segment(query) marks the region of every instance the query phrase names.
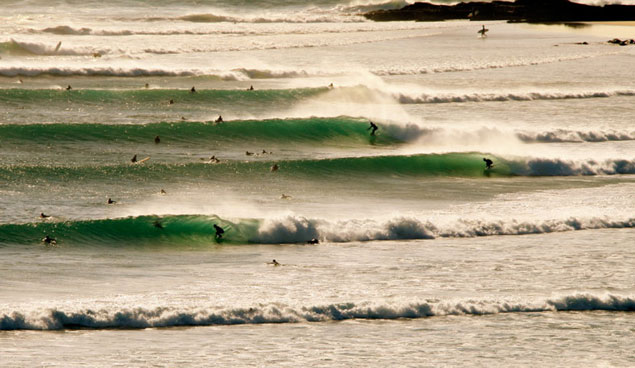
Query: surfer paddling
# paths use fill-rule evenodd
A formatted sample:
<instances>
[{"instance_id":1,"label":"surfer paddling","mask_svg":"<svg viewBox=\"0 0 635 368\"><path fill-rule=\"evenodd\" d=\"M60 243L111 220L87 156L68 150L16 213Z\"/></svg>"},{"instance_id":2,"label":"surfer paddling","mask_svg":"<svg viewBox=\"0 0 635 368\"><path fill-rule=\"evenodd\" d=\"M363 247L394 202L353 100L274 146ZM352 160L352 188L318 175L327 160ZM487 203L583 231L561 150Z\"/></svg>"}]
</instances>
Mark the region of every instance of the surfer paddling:
<instances>
[{"instance_id":1,"label":"surfer paddling","mask_svg":"<svg viewBox=\"0 0 635 368\"><path fill-rule=\"evenodd\" d=\"M41 241L47 245L56 245L56 239L52 238L48 235L46 235Z\"/></svg>"},{"instance_id":2,"label":"surfer paddling","mask_svg":"<svg viewBox=\"0 0 635 368\"><path fill-rule=\"evenodd\" d=\"M47 215L42 212L40 215L40 218L44 219L52 217L49 215Z\"/></svg>"},{"instance_id":3,"label":"surfer paddling","mask_svg":"<svg viewBox=\"0 0 635 368\"><path fill-rule=\"evenodd\" d=\"M483 158L483 162L484 161L486 165L486 169L491 169L493 166L493 161L487 158Z\"/></svg>"},{"instance_id":4,"label":"surfer paddling","mask_svg":"<svg viewBox=\"0 0 635 368\"><path fill-rule=\"evenodd\" d=\"M280 266L281 264L274 259L272 261L267 263L267 264L275 266Z\"/></svg>"}]
</instances>

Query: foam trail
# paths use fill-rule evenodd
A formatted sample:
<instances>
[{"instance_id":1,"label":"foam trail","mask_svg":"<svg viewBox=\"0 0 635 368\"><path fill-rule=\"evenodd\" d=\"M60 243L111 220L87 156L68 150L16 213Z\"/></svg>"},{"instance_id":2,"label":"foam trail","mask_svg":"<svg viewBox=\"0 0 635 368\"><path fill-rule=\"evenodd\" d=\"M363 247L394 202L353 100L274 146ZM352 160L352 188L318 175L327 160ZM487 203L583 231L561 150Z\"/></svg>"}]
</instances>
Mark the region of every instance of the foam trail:
<instances>
[{"instance_id":1,"label":"foam trail","mask_svg":"<svg viewBox=\"0 0 635 368\"><path fill-rule=\"evenodd\" d=\"M429 300L398 304L346 303L310 306L292 306L279 303L259 304L249 308L213 307L167 307L135 308L117 307L65 310L54 308L26 313L18 311L6 312L0 316L0 330L53 330L76 329L138 329L168 327L282 323L323 322L353 320L387 320L429 318L437 316L478 316L508 313L523 313L585 311L632 312L635 308L635 298L631 296L611 295L597 295L586 293L580 293L541 300L508 300L472 299L452 301L433 301Z\"/></svg>"},{"instance_id":2,"label":"foam trail","mask_svg":"<svg viewBox=\"0 0 635 368\"><path fill-rule=\"evenodd\" d=\"M635 131L631 132L621 132L612 130L608 131L576 131L560 129L554 131L540 132L517 132L516 135L521 141L528 143L551 143L574 142L598 142L635 140Z\"/></svg>"},{"instance_id":3,"label":"foam trail","mask_svg":"<svg viewBox=\"0 0 635 368\"><path fill-rule=\"evenodd\" d=\"M486 93L478 92L462 94L439 93L431 94L422 94L414 96L403 94L398 94L394 96L401 104L425 104L448 103L483 102L518 101L552 100L575 99L604 98L618 96L635 96L635 90L626 89L622 90L592 91L570 92L551 92L547 91L537 92L512 92L506 93L496 92Z\"/></svg>"}]
</instances>

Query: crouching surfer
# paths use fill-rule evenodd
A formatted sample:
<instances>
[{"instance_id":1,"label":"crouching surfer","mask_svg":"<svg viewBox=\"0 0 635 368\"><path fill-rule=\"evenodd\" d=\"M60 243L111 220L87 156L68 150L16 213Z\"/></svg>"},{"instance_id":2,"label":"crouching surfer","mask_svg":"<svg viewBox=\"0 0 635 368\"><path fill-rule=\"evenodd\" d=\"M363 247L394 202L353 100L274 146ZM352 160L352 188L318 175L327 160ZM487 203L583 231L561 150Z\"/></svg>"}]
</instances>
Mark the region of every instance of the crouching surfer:
<instances>
[{"instance_id":1,"label":"crouching surfer","mask_svg":"<svg viewBox=\"0 0 635 368\"><path fill-rule=\"evenodd\" d=\"M222 239L223 235L225 231L219 226L215 224L213 225L216 232L215 233L215 239L219 240Z\"/></svg>"}]
</instances>

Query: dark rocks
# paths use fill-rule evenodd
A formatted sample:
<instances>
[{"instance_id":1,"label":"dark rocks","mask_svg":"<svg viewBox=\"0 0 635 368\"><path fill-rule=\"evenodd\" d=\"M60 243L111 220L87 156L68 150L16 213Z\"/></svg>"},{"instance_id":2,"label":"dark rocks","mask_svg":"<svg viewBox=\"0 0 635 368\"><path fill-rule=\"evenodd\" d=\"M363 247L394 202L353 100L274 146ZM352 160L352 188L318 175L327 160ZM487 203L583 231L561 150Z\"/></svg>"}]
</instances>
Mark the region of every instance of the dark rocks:
<instances>
[{"instance_id":1,"label":"dark rocks","mask_svg":"<svg viewBox=\"0 0 635 368\"><path fill-rule=\"evenodd\" d=\"M608 43L620 45L620 46L635 45L635 41L634 39L626 40L621 40L617 38L607 41Z\"/></svg>"},{"instance_id":2,"label":"dark rocks","mask_svg":"<svg viewBox=\"0 0 635 368\"><path fill-rule=\"evenodd\" d=\"M440 21L453 19L488 20L504 20L524 22L550 22L635 20L635 6L621 5L614 5L594 6L575 3L568 0L518 0L514 2L504 1L459 3L455 5L438 5L420 2L394 10L381 10L373 11L363 14L366 18L377 21L403 21L407 20L424 21Z\"/></svg>"}]
</instances>

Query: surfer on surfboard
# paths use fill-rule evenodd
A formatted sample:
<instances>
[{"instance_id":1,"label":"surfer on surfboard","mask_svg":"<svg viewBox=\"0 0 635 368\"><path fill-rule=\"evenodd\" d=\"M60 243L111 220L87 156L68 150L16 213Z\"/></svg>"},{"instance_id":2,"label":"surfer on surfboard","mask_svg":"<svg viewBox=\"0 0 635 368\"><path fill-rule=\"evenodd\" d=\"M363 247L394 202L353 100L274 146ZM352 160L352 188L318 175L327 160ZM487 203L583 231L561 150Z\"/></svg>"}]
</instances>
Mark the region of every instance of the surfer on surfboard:
<instances>
[{"instance_id":1,"label":"surfer on surfboard","mask_svg":"<svg viewBox=\"0 0 635 368\"><path fill-rule=\"evenodd\" d=\"M213 225L216 231L215 236L216 239L222 239L222 237L225 231L219 226L215 224Z\"/></svg>"},{"instance_id":2,"label":"surfer on surfboard","mask_svg":"<svg viewBox=\"0 0 635 368\"><path fill-rule=\"evenodd\" d=\"M483 158L483 162L484 161L486 165L486 169L491 169L493 166L493 161L487 158Z\"/></svg>"}]
</instances>

